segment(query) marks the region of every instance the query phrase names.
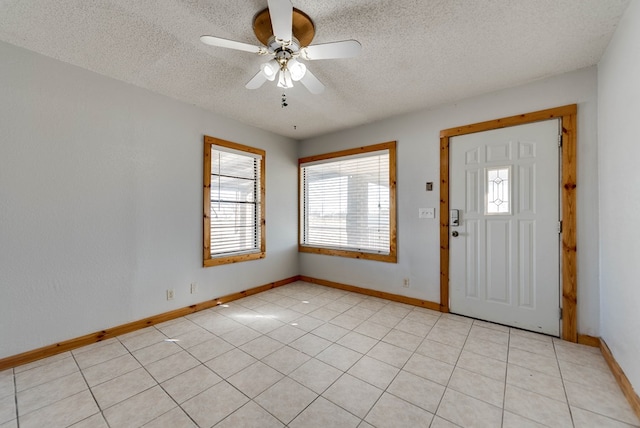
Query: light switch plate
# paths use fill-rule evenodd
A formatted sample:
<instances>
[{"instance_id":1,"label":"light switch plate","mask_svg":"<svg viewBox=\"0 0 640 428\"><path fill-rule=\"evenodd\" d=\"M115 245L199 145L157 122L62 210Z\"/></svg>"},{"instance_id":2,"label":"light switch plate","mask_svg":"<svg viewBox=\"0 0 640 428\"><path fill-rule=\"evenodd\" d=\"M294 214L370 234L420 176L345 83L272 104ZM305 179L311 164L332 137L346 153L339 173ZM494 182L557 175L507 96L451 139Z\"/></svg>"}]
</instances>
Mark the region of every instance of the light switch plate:
<instances>
[{"instance_id":1,"label":"light switch plate","mask_svg":"<svg viewBox=\"0 0 640 428\"><path fill-rule=\"evenodd\" d=\"M419 218L425 218L427 219L432 218L430 219L435 218L435 208L419 208Z\"/></svg>"}]
</instances>

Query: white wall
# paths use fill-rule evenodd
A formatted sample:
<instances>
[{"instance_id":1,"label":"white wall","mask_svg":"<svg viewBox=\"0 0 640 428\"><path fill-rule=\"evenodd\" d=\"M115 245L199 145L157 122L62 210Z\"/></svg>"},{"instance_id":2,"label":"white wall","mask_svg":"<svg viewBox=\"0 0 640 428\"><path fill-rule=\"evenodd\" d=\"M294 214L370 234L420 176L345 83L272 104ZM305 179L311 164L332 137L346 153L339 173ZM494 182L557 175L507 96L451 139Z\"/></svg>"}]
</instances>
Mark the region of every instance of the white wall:
<instances>
[{"instance_id":1,"label":"white wall","mask_svg":"<svg viewBox=\"0 0 640 428\"><path fill-rule=\"evenodd\" d=\"M0 240L0 358L249 288L298 274L295 224L297 213L297 142L252 128L180 102L0 42ZM267 259L202 269L202 155L204 134L266 149ZM167 302L165 295L166 288L175 288L176 298ZM199 294L189 295L189 283L198 282Z\"/></svg>"},{"instance_id":2,"label":"white wall","mask_svg":"<svg viewBox=\"0 0 640 428\"><path fill-rule=\"evenodd\" d=\"M538 81L522 86L464 100L455 104L390 119L348 130L303 141L299 151L300 157L393 140L398 140L398 264L393 264L304 253L300 255L300 273L309 276L439 302L439 220L418 219L418 207L433 207L439 210L439 133L442 129L570 104L578 103L578 282L578 327L580 333L598 336L599 330L598 262L598 209L596 121L596 93L597 75L595 67ZM401 288L404 277L411 278L411 289ZM434 190L426 193L424 184L428 181L434 182Z\"/></svg>"},{"instance_id":3,"label":"white wall","mask_svg":"<svg viewBox=\"0 0 640 428\"><path fill-rule=\"evenodd\" d=\"M638 393L640 391L640 228L637 223L640 210L640 175L637 170L640 159L640 141L638 127L640 116L640 22L640 2L631 2L599 66L598 101L598 137L600 201L600 268L601 304L601 335Z\"/></svg>"}]
</instances>

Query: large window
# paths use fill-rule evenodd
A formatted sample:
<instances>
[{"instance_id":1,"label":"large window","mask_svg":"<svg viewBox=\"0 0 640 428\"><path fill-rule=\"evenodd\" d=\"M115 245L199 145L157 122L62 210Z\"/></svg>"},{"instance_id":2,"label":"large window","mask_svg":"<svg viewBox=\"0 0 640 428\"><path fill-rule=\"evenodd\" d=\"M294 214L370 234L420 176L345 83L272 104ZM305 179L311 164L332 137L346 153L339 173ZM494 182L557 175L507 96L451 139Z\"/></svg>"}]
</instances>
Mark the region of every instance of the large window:
<instances>
[{"instance_id":1,"label":"large window","mask_svg":"<svg viewBox=\"0 0 640 428\"><path fill-rule=\"evenodd\" d=\"M203 266L210 266L256 259L265 257L264 208L264 200L265 152L262 150L206 136L204 143L204 213Z\"/></svg>"},{"instance_id":2,"label":"large window","mask_svg":"<svg viewBox=\"0 0 640 428\"><path fill-rule=\"evenodd\" d=\"M299 159L300 179L300 232L299 251L391 262L396 262L396 142L390 142L381 144Z\"/></svg>"}]
</instances>

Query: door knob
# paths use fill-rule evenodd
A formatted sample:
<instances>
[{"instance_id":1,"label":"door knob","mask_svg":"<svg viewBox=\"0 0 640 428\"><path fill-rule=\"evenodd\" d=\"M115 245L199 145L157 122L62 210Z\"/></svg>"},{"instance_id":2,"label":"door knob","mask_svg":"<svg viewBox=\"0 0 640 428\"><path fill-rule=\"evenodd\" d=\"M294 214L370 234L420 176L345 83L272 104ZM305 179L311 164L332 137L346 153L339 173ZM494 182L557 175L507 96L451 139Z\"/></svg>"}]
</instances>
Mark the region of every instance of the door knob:
<instances>
[{"instance_id":1,"label":"door knob","mask_svg":"<svg viewBox=\"0 0 640 428\"><path fill-rule=\"evenodd\" d=\"M457 231L453 231L452 234L453 237L457 237L459 236L459 232Z\"/></svg>"}]
</instances>

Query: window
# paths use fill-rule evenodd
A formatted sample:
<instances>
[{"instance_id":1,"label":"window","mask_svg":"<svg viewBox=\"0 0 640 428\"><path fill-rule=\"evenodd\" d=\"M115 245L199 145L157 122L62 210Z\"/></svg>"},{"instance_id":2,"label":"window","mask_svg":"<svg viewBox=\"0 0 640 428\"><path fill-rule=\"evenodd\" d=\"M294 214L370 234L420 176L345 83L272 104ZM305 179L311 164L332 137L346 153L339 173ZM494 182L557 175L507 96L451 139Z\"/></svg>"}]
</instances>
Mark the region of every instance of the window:
<instances>
[{"instance_id":1,"label":"window","mask_svg":"<svg viewBox=\"0 0 640 428\"><path fill-rule=\"evenodd\" d=\"M257 259L265 257L264 183L265 169L265 152L262 150L206 136L204 142L204 213L203 266L211 266Z\"/></svg>"},{"instance_id":2,"label":"window","mask_svg":"<svg viewBox=\"0 0 640 428\"><path fill-rule=\"evenodd\" d=\"M368 259L395 263L397 261L396 250L396 141L381 144L299 159L300 189L300 211L299 222L300 232L299 251L338 256Z\"/></svg>"}]
</instances>

